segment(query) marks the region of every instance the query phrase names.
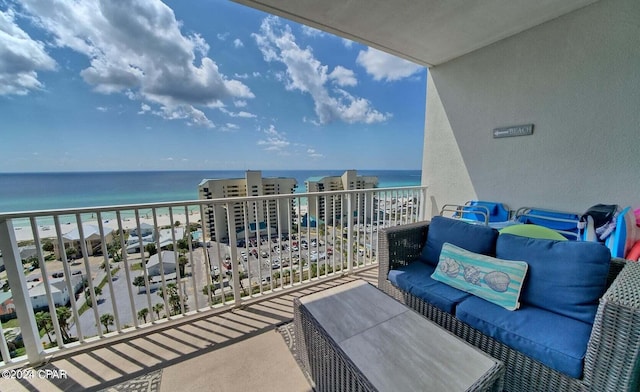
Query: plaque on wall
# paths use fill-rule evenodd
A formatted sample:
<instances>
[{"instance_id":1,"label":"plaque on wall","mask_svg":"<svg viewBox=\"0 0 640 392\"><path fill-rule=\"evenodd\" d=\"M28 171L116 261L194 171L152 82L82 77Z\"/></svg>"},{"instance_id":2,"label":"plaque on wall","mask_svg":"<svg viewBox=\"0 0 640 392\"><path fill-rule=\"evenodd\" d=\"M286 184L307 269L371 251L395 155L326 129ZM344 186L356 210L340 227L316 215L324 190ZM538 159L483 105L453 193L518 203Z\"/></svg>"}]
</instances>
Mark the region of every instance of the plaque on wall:
<instances>
[{"instance_id":1,"label":"plaque on wall","mask_svg":"<svg viewBox=\"0 0 640 392\"><path fill-rule=\"evenodd\" d=\"M496 138L512 137L519 136L532 135L533 131L533 124L528 124L524 125L512 126L507 127L497 128L493 129L493 137Z\"/></svg>"}]
</instances>

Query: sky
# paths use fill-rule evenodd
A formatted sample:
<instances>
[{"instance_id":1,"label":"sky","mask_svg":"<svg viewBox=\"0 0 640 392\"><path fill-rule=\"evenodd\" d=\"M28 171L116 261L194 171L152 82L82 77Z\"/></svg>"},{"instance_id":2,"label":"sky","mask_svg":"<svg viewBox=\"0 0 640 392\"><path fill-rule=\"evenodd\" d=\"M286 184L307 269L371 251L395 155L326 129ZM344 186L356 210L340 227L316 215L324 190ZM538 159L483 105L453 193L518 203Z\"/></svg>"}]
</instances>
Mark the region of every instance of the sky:
<instances>
[{"instance_id":1,"label":"sky","mask_svg":"<svg viewBox=\"0 0 640 392\"><path fill-rule=\"evenodd\" d=\"M195 1L120 0L116 1L78 0L0 0L0 172L163 170L421 169L426 87L426 68L354 42L225 0Z\"/></svg>"}]
</instances>

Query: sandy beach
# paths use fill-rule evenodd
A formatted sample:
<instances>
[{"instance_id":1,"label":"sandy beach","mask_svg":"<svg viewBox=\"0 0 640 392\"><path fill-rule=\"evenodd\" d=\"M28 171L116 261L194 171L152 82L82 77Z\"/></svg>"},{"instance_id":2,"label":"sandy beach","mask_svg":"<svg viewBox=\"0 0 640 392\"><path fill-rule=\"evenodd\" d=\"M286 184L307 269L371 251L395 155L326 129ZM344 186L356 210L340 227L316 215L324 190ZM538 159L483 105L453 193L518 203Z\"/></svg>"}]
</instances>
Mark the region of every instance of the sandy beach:
<instances>
[{"instance_id":1,"label":"sandy beach","mask_svg":"<svg viewBox=\"0 0 640 392\"><path fill-rule=\"evenodd\" d=\"M23 227L14 226L14 231L17 242L32 241L34 237L31 226ZM56 238L57 236L55 225L40 225L38 228L38 234L41 239ZM104 231L117 230L119 226L117 219L104 219L103 223ZM159 227L172 225L170 214L159 214L157 217L157 224ZM122 218L122 228L126 230L132 229L136 227L136 218ZM77 229L77 223L69 223L61 224L61 234L64 235L72 231ZM186 225L187 219L186 214L177 214L173 213L173 223L178 222L182 225ZM195 211L188 215L189 223L198 223L200 220L200 213ZM145 223L151 225L155 224L153 218L140 217L140 224ZM98 227L98 222L96 219L83 221L84 224L93 225Z\"/></svg>"}]
</instances>

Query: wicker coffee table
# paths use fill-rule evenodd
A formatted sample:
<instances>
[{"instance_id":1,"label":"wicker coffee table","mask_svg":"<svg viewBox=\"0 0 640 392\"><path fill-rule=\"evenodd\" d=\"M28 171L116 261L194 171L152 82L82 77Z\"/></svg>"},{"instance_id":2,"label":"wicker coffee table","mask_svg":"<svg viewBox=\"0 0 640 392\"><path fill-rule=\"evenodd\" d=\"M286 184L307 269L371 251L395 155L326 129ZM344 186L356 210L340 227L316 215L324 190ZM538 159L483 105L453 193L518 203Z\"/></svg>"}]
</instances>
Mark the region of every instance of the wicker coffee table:
<instances>
[{"instance_id":1,"label":"wicker coffee table","mask_svg":"<svg viewBox=\"0 0 640 392\"><path fill-rule=\"evenodd\" d=\"M303 366L310 376L317 391L498 391L502 389L503 364L421 316L364 281L354 281L334 288L299 298L294 301L294 318L296 338Z\"/></svg>"}]
</instances>

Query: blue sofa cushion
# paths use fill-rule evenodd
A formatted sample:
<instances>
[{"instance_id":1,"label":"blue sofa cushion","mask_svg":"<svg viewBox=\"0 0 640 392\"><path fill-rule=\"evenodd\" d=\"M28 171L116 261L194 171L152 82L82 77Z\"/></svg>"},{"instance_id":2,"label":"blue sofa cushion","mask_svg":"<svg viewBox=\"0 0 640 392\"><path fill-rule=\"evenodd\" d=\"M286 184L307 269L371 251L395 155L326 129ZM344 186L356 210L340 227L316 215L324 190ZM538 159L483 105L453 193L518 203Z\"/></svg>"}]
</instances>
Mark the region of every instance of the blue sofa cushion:
<instances>
[{"instance_id":1,"label":"blue sofa cushion","mask_svg":"<svg viewBox=\"0 0 640 392\"><path fill-rule=\"evenodd\" d=\"M498 258L528 262L529 268L520 300L524 304L528 304L592 324L596 314L599 298L604 294L610 261L610 253L604 244L593 242L560 241L528 238L509 234L501 234L497 241L496 252Z\"/></svg>"},{"instance_id":2,"label":"blue sofa cushion","mask_svg":"<svg viewBox=\"0 0 640 392\"><path fill-rule=\"evenodd\" d=\"M584 359L591 331L592 325L536 307L523 305L517 312L511 312L499 306L475 297L470 297L461 302L456 308L456 317L486 335L540 362L549 367L574 378L582 377Z\"/></svg>"},{"instance_id":3,"label":"blue sofa cushion","mask_svg":"<svg viewBox=\"0 0 640 392\"><path fill-rule=\"evenodd\" d=\"M431 278L494 303L510 310L516 310L519 306L519 298L528 266L525 262L520 261L504 260L468 251L445 242L440 255L440 261Z\"/></svg>"},{"instance_id":4,"label":"blue sofa cushion","mask_svg":"<svg viewBox=\"0 0 640 392\"><path fill-rule=\"evenodd\" d=\"M435 267L438 263L442 245L447 242L472 252L491 256L495 256L495 245L499 234L496 229L486 226L468 223L460 220L436 216L431 220L427 234L427 240L421 254L421 260Z\"/></svg>"},{"instance_id":5,"label":"blue sofa cushion","mask_svg":"<svg viewBox=\"0 0 640 392\"><path fill-rule=\"evenodd\" d=\"M398 288L415 296L420 298L447 313L454 314L455 306L470 295L467 293L432 279L431 276L435 269L435 267L416 261L406 266L390 271L387 278Z\"/></svg>"}]
</instances>

